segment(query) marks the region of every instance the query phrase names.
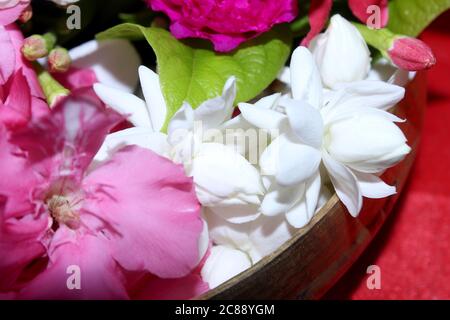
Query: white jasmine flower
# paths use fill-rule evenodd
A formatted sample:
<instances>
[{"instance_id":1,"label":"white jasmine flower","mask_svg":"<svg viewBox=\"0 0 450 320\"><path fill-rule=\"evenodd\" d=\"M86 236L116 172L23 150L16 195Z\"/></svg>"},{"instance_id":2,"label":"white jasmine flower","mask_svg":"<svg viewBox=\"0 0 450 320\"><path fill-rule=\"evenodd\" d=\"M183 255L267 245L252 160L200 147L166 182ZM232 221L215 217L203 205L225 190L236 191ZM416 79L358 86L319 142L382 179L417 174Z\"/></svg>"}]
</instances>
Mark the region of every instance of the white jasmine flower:
<instances>
[{"instance_id":1,"label":"white jasmine flower","mask_svg":"<svg viewBox=\"0 0 450 320\"><path fill-rule=\"evenodd\" d=\"M213 289L237 275L242 272L248 269L252 266L251 258L243 251L226 246L218 245L211 248L209 255L205 262L201 272L202 279L207 283L210 289Z\"/></svg>"},{"instance_id":2,"label":"white jasmine flower","mask_svg":"<svg viewBox=\"0 0 450 320\"><path fill-rule=\"evenodd\" d=\"M270 186L261 206L262 213L266 215L277 215L284 212L288 221L295 227L301 227L310 221L315 211L320 191L320 181L319 166L323 164L339 197L353 216L357 216L362 206L362 196L373 198L382 198L395 193L395 188L384 183L377 174L401 161L409 151L404 134L394 123L402 120L386 111L404 97L404 88L378 81L360 81L336 85L337 91L324 90L319 72L315 64L312 54L305 47L299 47L293 53L291 67L292 98L283 97L275 109L256 108L246 105L240 105L242 116L249 122L261 127L258 119L279 118L279 127L282 134L270 144L261 157L260 163L263 173L275 168Z\"/></svg>"},{"instance_id":3,"label":"white jasmine flower","mask_svg":"<svg viewBox=\"0 0 450 320\"><path fill-rule=\"evenodd\" d=\"M329 26L325 33L320 34L313 39L309 47L315 59L320 72L323 84L329 88L333 88L336 84L344 82L351 82L365 79L371 67L370 63L371 61L370 52L364 39L356 27L340 15L336 14L331 18Z\"/></svg>"},{"instance_id":4,"label":"white jasmine flower","mask_svg":"<svg viewBox=\"0 0 450 320\"><path fill-rule=\"evenodd\" d=\"M96 162L105 160L111 152L124 145L135 144L152 150L178 163L183 164L187 175L193 177L197 195L202 205L209 207L233 222L240 223L257 218L260 213L256 210L248 210L260 205L260 198L264 190L258 170L231 146L226 145L223 141L215 142L213 138L204 133L220 133L232 115L233 108L236 92L235 80L232 76L226 83L222 95L206 101L194 110L188 103L184 103L168 124L168 135L160 132L164 124L167 112L165 102L160 88L158 75L146 67L140 67L139 72L145 101L131 94L119 91L97 83L94 88L98 96L108 105L124 115L129 115L129 120L136 128L127 129L108 136L103 146L95 158ZM196 127L201 125L201 130Z\"/></svg>"},{"instance_id":5,"label":"white jasmine flower","mask_svg":"<svg viewBox=\"0 0 450 320\"><path fill-rule=\"evenodd\" d=\"M210 238L215 244L229 247L246 253L250 259L252 265L255 264L263 258L277 250L281 245L291 238L295 233L295 229L287 223L286 219L282 215L275 217L269 217L262 215L256 219L247 223L237 224L231 223L223 218L207 209L204 216L205 220L207 221L210 233Z\"/></svg>"}]
</instances>

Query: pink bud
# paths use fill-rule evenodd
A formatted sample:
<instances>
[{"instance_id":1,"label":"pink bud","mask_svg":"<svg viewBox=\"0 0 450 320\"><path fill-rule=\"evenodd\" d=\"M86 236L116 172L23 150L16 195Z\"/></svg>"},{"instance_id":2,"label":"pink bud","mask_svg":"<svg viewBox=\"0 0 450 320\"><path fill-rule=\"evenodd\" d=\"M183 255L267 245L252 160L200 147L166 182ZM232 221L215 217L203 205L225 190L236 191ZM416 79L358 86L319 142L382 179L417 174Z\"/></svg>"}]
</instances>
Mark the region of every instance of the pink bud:
<instances>
[{"instance_id":1,"label":"pink bud","mask_svg":"<svg viewBox=\"0 0 450 320\"><path fill-rule=\"evenodd\" d=\"M50 71L50 72L55 73L62 73L68 71L71 65L71 59L69 54L67 50L63 48L54 48L50 53L48 57L48 63Z\"/></svg>"},{"instance_id":2,"label":"pink bud","mask_svg":"<svg viewBox=\"0 0 450 320\"><path fill-rule=\"evenodd\" d=\"M23 45L21 51L25 58L30 61L34 61L40 58L47 56L48 52L47 45L46 41L44 37L40 35L32 35L24 40Z\"/></svg>"},{"instance_id":3,"label":"pink bud","mask_svg":"<svg viewBox=\"0 0 450 320\"><path fill-rule=\"evenodd\" d=\"M417 71L430 68L436 64L436 59L430 47L420 40L414 38L406 37L400 37L395 39L391 48L388 52L389 56L394 64L398 67L405 70L412 71Z\"/></svg>"}]
</instances>

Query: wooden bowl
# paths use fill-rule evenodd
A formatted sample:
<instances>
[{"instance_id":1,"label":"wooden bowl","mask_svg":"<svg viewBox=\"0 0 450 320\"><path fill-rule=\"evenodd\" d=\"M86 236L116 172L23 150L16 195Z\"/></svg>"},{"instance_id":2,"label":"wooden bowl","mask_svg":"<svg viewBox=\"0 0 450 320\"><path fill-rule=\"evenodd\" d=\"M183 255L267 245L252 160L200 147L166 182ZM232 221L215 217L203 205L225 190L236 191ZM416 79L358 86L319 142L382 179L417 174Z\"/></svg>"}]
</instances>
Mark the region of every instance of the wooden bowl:
<instances>
[{"instance_id":1,"label":"wooden bowl","mask_svg":"<svg viewBox=\"0 0 450 320\"><path fill-rule=\"evenodd\" d=\"M225 283L201 296L199 299L318 299L326 293L352 265L370 243L392 210L406 181L416 155L422 128L422 122L426 105L426 74L422 72L417 74L413 81L407 87L405 99L394 108L394 113L408 121L400 125L407 138L412 151L405 160L395 167L388 170L383 176L384 180L390 184L397 186L398 194L389 198L378 200L364 198L364 207L358 218L352 218L335 194L313 219L308 226L298 230L294 237L287 242L272 254L263 259L254 266L231 279Z\"/></svg>"}]
</instances>

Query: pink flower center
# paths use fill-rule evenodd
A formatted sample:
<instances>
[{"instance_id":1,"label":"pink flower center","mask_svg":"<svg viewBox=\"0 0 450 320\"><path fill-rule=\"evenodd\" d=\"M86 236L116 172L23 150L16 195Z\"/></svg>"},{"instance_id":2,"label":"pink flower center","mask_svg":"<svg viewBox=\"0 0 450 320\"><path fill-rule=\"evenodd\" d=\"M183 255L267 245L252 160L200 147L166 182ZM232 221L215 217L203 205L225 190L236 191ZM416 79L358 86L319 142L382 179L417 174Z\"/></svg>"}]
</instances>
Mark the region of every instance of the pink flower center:
<instances>
[{"instance_id":1,"label":"pink flower center","mask_svg":"<svg viewBox=\"0 0 450 320\"><path fill-rule=\"evenodd\" d=\"M68 197L60 195L53 195L47 199L46 203L49 211L51 215L56 221L59 225L63 224L72 229L78 229L80 226L80 217L77 211L71 203Z\"/></svg>"}]
</instances>

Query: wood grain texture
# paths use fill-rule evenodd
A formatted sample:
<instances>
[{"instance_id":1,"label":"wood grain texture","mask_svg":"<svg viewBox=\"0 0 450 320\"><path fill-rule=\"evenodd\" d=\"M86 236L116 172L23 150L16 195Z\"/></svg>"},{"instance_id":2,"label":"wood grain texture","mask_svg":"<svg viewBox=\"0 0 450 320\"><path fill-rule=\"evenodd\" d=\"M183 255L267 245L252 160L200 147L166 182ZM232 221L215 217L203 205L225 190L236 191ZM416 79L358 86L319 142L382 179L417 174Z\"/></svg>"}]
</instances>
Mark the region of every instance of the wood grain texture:
<instances>
[{"instance_id":1,"label":"wood grain texture","mask_svg":"<svg viewBox=\"0 0 450 320\"><path fill-rule=\"evenodd\" d=\"M412 147L412 151L404 161L395 167L390 169L383 175L383 179L390 184L397 186L398 194L389 198L378 200L364 198L364 207L358 218L352 218L335 194L313 219L309 225L299 230L294 237L272 254L266 257L250 269L238 275L227 282L203 295L198 299L318 299L339 280L362 253L374 237L392 210L406 181L416 155L422 128L422 122L426 105L426 74L421 71L407 87L405 99L395 107L394 113L408 121L400 125L408 139L408 143Z\"/></svg>"}]
</instances>

